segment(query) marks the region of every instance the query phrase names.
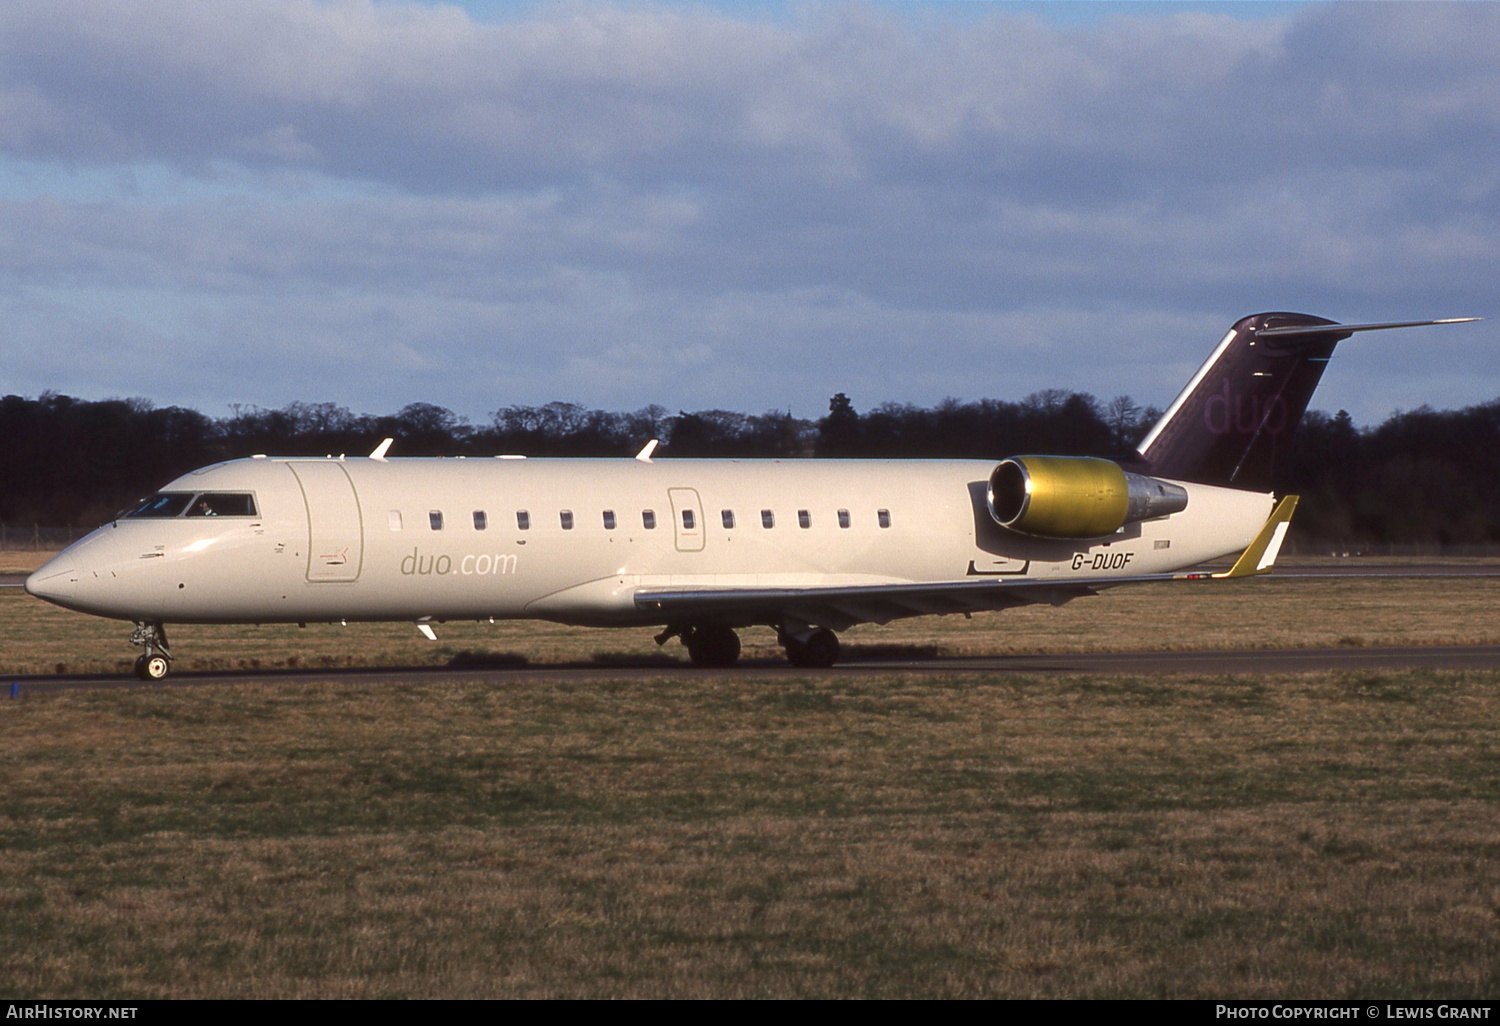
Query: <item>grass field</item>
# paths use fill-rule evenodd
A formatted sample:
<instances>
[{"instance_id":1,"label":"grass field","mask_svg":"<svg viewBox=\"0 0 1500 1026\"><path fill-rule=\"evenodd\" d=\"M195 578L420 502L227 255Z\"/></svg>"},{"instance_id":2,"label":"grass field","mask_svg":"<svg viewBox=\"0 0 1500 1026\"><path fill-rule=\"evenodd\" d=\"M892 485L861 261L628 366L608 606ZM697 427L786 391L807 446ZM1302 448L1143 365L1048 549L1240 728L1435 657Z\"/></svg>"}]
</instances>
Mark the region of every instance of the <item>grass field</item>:
<instances>
[{"instance_id":1,"label":"grass field","mask_svg":"<svg viewBox=\"0 0 1500 1026\"><path fill-rule=\"evenodd\" d=\"M0 994L16 997L1043 997L1500 997L1500 673L1405 673L1236 678L856 679L830 674L782 684L666 680L525 687L448 680L376 689L346 683L114 689L33 696L5 703L0 810Z\"/></svg>"},{"instance_id":2,"label":"grass field","mask_svg":"<svg viewBox=\"0 0 1500 1026\"><path fill-rule=\"evenodd\" d=\"M403 626L173 629L183 667L442 663L476 652L530 662L599 660L597 681L484 685L455 675L386 688L341 681L90 690L0 700L0 994L9 997L1500 997L1500 672L1409 672L1237 677L843 677L835 671L770 684L725 677L612 682L607 662L661 657L645 631L581 631L545 625L443 624L437 646ZM846 644L921 647L944 653L1500 641L1500 585L1493 581L1268 581L1123 588L1065 606L962 618L931 618L848 632ZM128 668L127 626L62 612L9 588L0 591L3 666L11 673ZM751 657L773 655L769 631L746 635Z\"/></svg>"}]
</instances>

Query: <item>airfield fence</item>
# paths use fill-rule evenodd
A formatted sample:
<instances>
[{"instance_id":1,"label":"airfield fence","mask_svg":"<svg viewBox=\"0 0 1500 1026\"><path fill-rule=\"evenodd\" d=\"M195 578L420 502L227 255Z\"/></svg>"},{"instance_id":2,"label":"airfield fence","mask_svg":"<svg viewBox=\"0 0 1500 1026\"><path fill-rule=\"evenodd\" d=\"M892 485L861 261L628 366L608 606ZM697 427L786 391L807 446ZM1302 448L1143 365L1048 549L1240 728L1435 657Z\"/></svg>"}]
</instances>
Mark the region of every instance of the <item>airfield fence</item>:
<instances>
[{"instance_id":1,"label":"airfield fence","mask_svg":"<svg viewBox=\"0 0 1500 1026\"><path fill-rule=\"evenodd\" d=\"M0 550L19 551L51 551L61 549L87 534L91 528L63 527L46 527L35 524L25 525L7 524L0 521Z\"/></svg>"},{"instance_id":2,"label":"airfield fence","mask_svg":"<svg viewBox=\"0 0 1500 1026\"><path fill-rule=\"evenodd\" d=\"M1350 557L1500 558L1500 542L1462 544L1426 543L1371 543L1289 538L1281 551L1286 555ZM90 528L8 524L0 522L0 550L19 551L53 551L61 549L89 533Z\"/></svg>"},{"instance_id":3,"label":"airfield fence","mask_svg":"<svg viewBox=\"0 0 1500 1026\"><path fill-rule=\"evenodd\" d=\"M1350 557L1494 558L1500 557L1500 542L1459 544L1441 543L1398 543L1334 542L1316 539L1289 539L1281 550L1284 555Z\"/></svg>"}]
</instances>

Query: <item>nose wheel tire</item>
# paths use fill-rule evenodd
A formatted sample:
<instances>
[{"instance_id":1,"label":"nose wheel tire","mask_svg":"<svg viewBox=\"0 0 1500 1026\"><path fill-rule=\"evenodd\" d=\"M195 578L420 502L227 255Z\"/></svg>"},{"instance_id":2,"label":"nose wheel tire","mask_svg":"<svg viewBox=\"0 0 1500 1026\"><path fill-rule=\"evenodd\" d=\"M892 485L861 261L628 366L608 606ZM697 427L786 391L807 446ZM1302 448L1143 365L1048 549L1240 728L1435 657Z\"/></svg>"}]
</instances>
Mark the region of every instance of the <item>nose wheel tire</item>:
<instances>
[{"instance_id":1,"label":"nose wheel tire","mask_svg":"<svg viewBox=\"0 0 1500 1026\"><path fill-rule=\"evenodd\" d=\"M136 621L130 640L132 644L144 647L144 652L134 661L135 676L146 681L156 681L164 679L170 671L171 657L167 642L165 627L161 622Z\"/></svg>"},{"instance_id":2,"label":"nose wheel tire","mask_svg":"<svg viewBox=\"0 0 1500 1026\"><path fill-rule=\"evenodd\" d=\"M134 666L135 675L142 680L149 681L161 680L167 677L170 669L170 665L167 659L160 655L142 655L137 657Z\"/></svg>"}]
</instances>

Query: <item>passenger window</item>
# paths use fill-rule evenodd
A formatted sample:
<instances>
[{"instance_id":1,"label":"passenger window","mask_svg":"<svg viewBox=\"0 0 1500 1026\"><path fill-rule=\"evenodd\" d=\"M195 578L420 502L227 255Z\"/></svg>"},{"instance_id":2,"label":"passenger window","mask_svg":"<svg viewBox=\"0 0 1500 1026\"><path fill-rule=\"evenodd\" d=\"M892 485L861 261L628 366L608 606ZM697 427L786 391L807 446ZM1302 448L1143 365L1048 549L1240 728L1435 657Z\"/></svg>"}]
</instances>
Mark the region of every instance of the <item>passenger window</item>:
<instances>
[{"instance_id":1,"label":"passenger window","mask_svg":"<svg viewBox=\"0 0 1500 1026\"><path fill-rule=\"evenodd\" d=\"M398 510L392 510L388 512L388 523L391 531L401 531L403 528L402 513Z\"/></svg>"},{"instance_id":2,"label":"passenger window","mask_svg":"<svg viewBox=\"0 0 1500 1026\"><path fill-rule=\"evenodd\" d=\"M443 515L441 511L429 511L429 521L431 530L440 532L443 528Z\"/></svg>"},{"instance_id":3,"label":"passenger window","mask_svg":"<svg viewBox=\"0 0 1500 1026\"><path fill-rule=\"evenodd\" d=\"M616 527L616 516L614 510L605 510L603 513L603 525L606 530L614 530Z\"/></svg>"},{"instance_id":4,"label":"passenger window","mask_svg":"<svg viewBox=\"0 0 1500 1026\"><path fill-rule=\"evenodd\" d=\"M772 510L766 509L761 510L761 519L763 528L769 529L774 527L774 514Z\"/></svg>"},{"instance_id":5,"label":"passenger window","mask_svg":"<svg viewBox=\"0 0 1500 1026\"><path fill-rule=\"evenodd\" d=\"M529 530L530 524L529 512L525 510L519 510L516 514L517 526L519 530L524 531Z\"/></svg>"},{"instance_id":6,"label":"passenger window","mask_svg":"<svg viewBox=\"0 0 1500 1026\"><path fill-rule=\"evenodd\" d=\"M851 525L850 512L846 509L838 509L837 514L838 526L843 529L848 529Z\"/></svg>"},{"instance_id":7,"label":"passenger window","mask_svg":"<svg viewBox=\"0 0 1500 1026\"><path fill-rule=\"evenodd\" d=\"M735 527L735 518L732 510L726 509L721 511L721 518L724 529L732 529Z\"/></svg>"},{"instance_id":8,"label":"passenger window","mask_svg":"<svg viewBox=\"0 0 1500 1026\"><path fill-rule=\"evenodd\" d=\"M682 512L682 520L683 528L687 530L693 530L695 527L695 517L693 509L684 509Z\"/></svg>"},{"instance_id":9,"label":"passenger window","mask_svg":"<svg viewBox=\"0 0 1500 1026\"><path fill-rule=\"evenodd\" d=\"M572 530L574 526L574 520L572 511L563 509L560 513L560 522L563 530Z\"/></svg>"},{"instance_id":10,"label":"passenger window","mask_svg":"<svg viewBox=\"0 0 1500 1026\"><path fill-rule=\"evenodd\" d=\"M889 528L891 525L891 515L888 509L878 509L878 522L880 528Z\"/></svg>"},{"instance_id":11,"label":"passenger window","mask_svg":"<svg viewBox=\"0 0 1500 1026\"><path fill-rule=\"evenodd\" d=\"M656 518L653 510L648 509L642 511L642 519L643 527L648 530L653 530L656 526Z\"/></svg>"},{"instance_id":12,"label":"passenger window","mask_svg":"<svg viewBox=\"0 0 1500 1026\"><path fill-rule=\"evenodd\" d=\"M487 529L487 515L485 511L475 510L473 513L473 525L475 530L482 531Z\"/></svg>"},{"instance_id":13,"label":"passenger window","mask_svg":"<svg viewBox=\"0 0 1500 1026\"><path fill-rule=\"evenodd\" d=\"M811 523L809 510L803 509L798 511L798 519L799 527L805 529L809 528Z\"/></svg>"}]
</instances>

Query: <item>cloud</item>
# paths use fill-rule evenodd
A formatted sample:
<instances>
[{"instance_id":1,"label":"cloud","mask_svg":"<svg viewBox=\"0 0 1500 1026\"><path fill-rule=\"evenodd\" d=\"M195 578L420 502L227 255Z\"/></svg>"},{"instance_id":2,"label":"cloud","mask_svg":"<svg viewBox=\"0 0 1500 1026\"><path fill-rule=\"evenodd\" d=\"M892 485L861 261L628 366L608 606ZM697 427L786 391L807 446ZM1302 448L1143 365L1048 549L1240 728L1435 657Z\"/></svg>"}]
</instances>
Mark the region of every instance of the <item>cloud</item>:
<instances>
[{"instance_id":1,"label":"cloud","mask_svg":"<svg viewBox=\"0 0 1500 1026\"><path fill-rule=\"evenodd\" d=\"M1242 19L1209 6L1060 26L1003 5L959 17L862 5L812 6L771 21L695 5L544 4L490 25L456 7L382 2L17 0L0 7L0 184L0 313L10 325L7 346L30 353L9 388L117 394L122 374L156 400L205 404L335 399L367 410L433 400L479 418L499 405L565 399L623 409L645 405L817 411L835 390L868 404L1072 387L1163 403L1228 322L1255 309L1294 308L1350 320L1490 312L1499 232L1500 6L1480 4L1310 5L1287 16ZM1437 341L1425 360L1391 359L1419 402L1456 405L1500 394L1495 374L1438 376L1437 364L1473 359L1457 341ZM1353 361L1354 392L1323 391L1374 419L1375 370ZM172 376L123 369L100 353L158 353ZM51 367L34 353L62 337L69 358Z\"/></svg>"},{"instance_id":2,"label":"cloud","mask_svg":"<svg viewBox=\"0 0 1500 1026\"><path fill-rule=\"evenodd\" d=\"M710 8L598 5L542 6L532 18L488 26L471 22L459 9L388 3L255 0L223 5L184 0L78 3L16 1L0 12L10 153L33 158L164 160L190 170L215 160L316 167L334 175L394 183L412 190L485 191L597 176L627 182L750 183L762 179L893 184L946 176L949 188L1076 190L1097 200L1148 175L1168 186L1262 176L1279 168L1344 166L1353 151L1361 162L1377 157L1370 141L1422 151L1435 135L1451 146L1482 148L1498 122L1497 76L1482 40L1495 38L1500 17L1490 4L1316 11L1288 23L1199 13L1109 20L1091 32L1056 28L998 9L978 21L913 23L875 7L815 8L790 25L744 21Z\"/></svg>"}]
</instances>

